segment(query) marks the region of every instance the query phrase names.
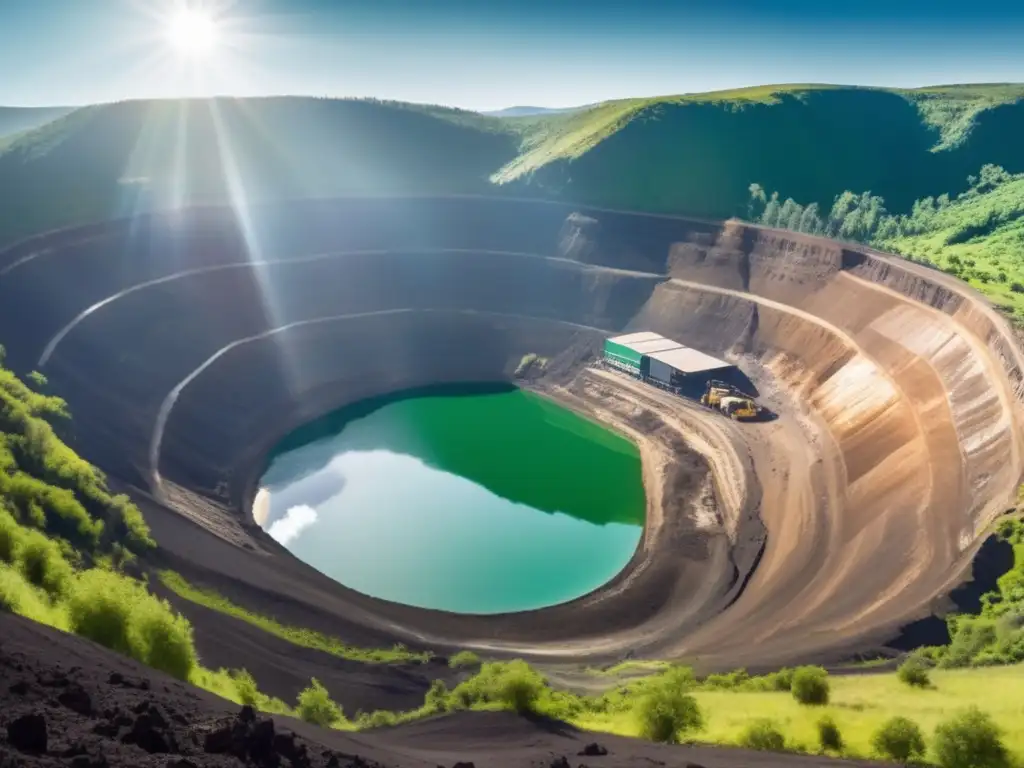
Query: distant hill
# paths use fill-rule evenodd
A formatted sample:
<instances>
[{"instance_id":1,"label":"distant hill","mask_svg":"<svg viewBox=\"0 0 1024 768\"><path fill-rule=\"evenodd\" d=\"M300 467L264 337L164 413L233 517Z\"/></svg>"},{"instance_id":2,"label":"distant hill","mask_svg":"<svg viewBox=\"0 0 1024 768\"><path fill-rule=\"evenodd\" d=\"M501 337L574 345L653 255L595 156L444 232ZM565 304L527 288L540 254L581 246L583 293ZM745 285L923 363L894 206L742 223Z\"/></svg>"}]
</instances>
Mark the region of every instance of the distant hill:
<instances>
[{"instance_id":1,"label":"distant hill","mask_svg":"<svg viewBox=\"0 0 1024 768\"><path fill-rule=\"evenodd\" d=\"M488 176L517 156L519 137L496 119L462 111L369 101L297 98L136 101L82 108L17 139L0 152L0 242L65 225L125 215L155 207L305 197L453 192L486 192L494 188Z\"/></svg>"},{"instance_id":2,"label":"distant hill","mask_svg":"<svg viewBox=\"0 0 1024 768\"><path fill-rule=\"evenodd\" d=\"M843 190L867 190L884 197L890 212L907 212L915 199L965 190L968 177L989 162L1016 174L1024 170L1024 86L1009 84L942 86L914 91L807 84L752 88L725 92L615 101L569 111L499 117L440 107L365 100L282 98L127 102L79 109L0 145L0 243L44 229L158 207L209 202L355 194L442 193L487 193L558 198L595 205L715 217L741 214L746 208L751 182L827 208Z\"/></svg>"},{"instance_id":3,"label":"distant hill","mask_svg":"<svg viewBox=\"0 0 1024 768\"><path fill-rule=\"evenodd\" d=\"M0 143L6 138L21 132L37 128L69 113L74 108L64 107L36 108L0 107Z\"/></svg>"},{"instance_id":4,"label":"distant hill","mask_svg":"<svg viewBox=\"0 0 1024 768\"><path fill-rule=\"evenodd\" d=\"M496 117L516 117L555 114L578 111L588 107L551 108L547 108L531 106L516 106L494 111L485 111L480 114Z\"/></svg>"},{"instance_id":5,"label":"distant hill","mask_svg":"<svg viewBox=\"0 0 1024 768\"><path fill-rule=\"evenodd\" d=\"M742 211L752 181L785 192L796 199L830 206L834 197L846 189L869 190L884 197L893 210L906 210L916 198L965 189L967 177L989 162L1013 172L1024 170L1024 118L1024 85L946 86L912 91L810 85L776 86L666 98L609 102L581 112L536 118L525 131L520 155L494 175L495 182L598 205L719 217Z\"/></svg>"}]
</instances>

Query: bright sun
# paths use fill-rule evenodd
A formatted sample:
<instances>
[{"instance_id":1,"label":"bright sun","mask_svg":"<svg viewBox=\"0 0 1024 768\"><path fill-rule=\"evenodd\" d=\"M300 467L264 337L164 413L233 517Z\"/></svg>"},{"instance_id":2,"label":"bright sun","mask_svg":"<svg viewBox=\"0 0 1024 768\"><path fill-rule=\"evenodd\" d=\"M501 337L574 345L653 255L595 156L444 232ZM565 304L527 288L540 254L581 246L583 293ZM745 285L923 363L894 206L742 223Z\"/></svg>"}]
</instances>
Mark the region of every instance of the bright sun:
<instances>
[{"instance_id":1,"label":"bright sun","mask_svg":"<svg viewBox=\"0 0 1024 768\"><path fill-rule=\"evenodd\" d=\"M216 45L218 36L217 24L211 16L200 11L184 9L177 13L169 22L167 29L167 35L170 42L177 51L185 55L199 55L207 53Z\"/></svg>"}]
</instances>

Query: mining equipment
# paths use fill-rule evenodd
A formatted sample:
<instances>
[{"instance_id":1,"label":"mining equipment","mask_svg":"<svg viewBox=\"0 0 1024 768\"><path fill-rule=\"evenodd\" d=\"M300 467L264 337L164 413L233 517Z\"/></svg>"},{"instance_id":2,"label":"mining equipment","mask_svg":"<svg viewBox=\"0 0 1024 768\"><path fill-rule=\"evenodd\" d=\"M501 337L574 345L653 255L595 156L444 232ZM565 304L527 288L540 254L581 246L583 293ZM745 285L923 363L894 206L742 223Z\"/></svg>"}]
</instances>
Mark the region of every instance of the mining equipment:
<instances>
[{"instance_id":1,"label":"mining equipment","mask_svg":"<svg viewBox=\"0 0 1024 768\"><path fill-rule=\"evenodd\" d=\"M702 405L716 409L735 420L747 420L759 418L763 413L763 408L757 404L754 400L735 387L719 381L709 381L705 393L699 401Z\"/></svg>"},{"instance_id":2,"label":"mining equipment","mask_svg":"<svg viewBox=\"0 0 1024 768\"><path fill-rule=\"evenodd\" d=\"M765 411L751 396L723 379L741 380L745 378L735 365L650 331L642 331L605 339L602 360L603 364L651 385L715 409L736 420L758 419Z\"/></svg>"}]
</instances>

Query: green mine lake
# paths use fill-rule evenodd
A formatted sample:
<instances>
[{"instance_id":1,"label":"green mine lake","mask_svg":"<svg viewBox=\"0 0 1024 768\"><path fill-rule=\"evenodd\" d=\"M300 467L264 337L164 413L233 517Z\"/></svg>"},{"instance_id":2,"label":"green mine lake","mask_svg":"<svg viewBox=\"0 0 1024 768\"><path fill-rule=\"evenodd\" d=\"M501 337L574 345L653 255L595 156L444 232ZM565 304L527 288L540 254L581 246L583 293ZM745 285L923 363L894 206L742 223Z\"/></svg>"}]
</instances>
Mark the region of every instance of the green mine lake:
<instances>
[{"instance_id":1,"label":"green mine lake","mask_svg":"<svg viewBox=\"0 0 1024 768\"><path fill-rule=\"evenodd\" d=\"M462 387L429 390L361 402L304 426L283 440L271 456L260 487L265 491L263 527L297 557L347 587L371 596L414 606L463 613L489 614L528 610L558 604L586 594L611 580L631 559L642 535L645 507L639 452L631 442L537 395L512 388Z\"/></svg>"}]
</instances>

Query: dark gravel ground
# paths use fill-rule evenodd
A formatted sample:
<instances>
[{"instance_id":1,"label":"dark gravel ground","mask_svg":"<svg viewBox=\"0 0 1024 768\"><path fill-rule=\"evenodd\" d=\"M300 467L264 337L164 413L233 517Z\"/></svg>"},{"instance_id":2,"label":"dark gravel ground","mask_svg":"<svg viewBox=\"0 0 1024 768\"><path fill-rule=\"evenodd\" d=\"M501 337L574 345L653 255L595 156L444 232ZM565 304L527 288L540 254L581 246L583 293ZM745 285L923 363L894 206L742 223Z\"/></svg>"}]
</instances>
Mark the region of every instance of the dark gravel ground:
<instances>
[{"instance_id":1,"label":"dark gravel ground","mask_svg":"<svg viewBox=\"0 0 1024 768\"><path fill-rule=\"evenodd\" d=\"M224 768L242 766L261 768L510 768L631 768L638 766L702 768L849 765L856 763L820 758L702 747L671 747L638 740L583 732L561 723L523 718L507 713L465 713L429 719L405 726L358 734L322 729L288 718L262 716L152 670L90 642L6 613L0 613L0 768L47 766L74 768Z\"/></svg>"}]
</instances>

